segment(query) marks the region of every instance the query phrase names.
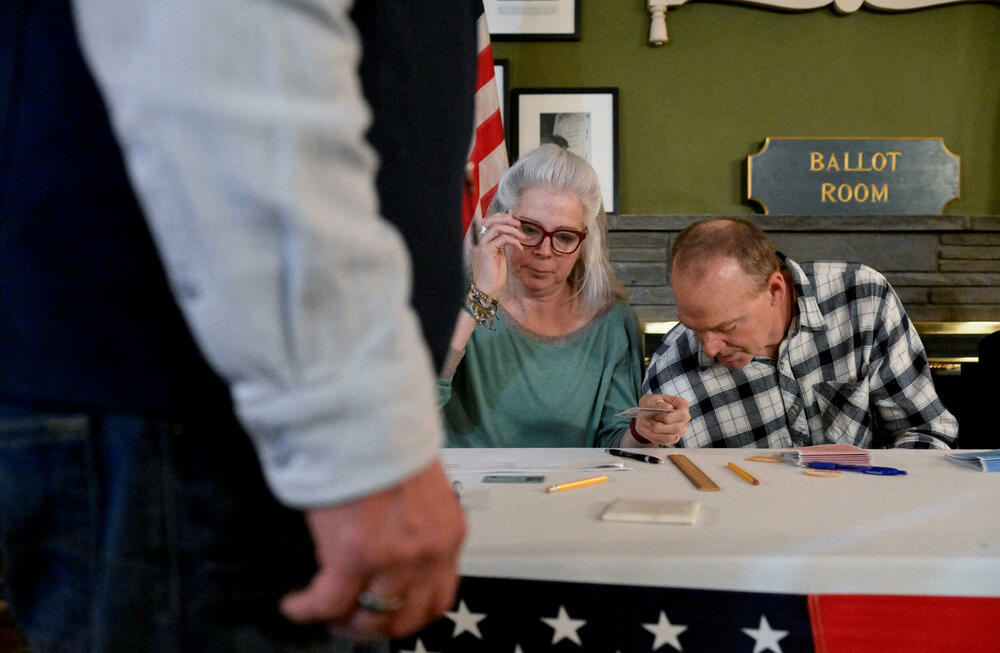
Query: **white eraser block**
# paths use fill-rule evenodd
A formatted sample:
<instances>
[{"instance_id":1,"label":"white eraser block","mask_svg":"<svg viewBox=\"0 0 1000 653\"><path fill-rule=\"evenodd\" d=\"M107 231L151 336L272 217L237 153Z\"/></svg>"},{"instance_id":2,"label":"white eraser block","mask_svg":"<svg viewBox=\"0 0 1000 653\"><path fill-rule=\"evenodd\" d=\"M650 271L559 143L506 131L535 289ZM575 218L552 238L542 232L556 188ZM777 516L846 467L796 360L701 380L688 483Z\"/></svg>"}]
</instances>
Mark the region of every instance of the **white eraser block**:
<instances>
[{"instance_id":1,"label":"white eraser block","mask_svg":"<svg viewBox=\"0 0 1000 653\"><path fill-rule=\"evenodd\" d=\"M692 524L696 521L700 508L700 502L692 500L676 501L653 499L628 499L618 498L607 505L601 515L601 520L612 521Z\"/></svg>"}]
</instances>

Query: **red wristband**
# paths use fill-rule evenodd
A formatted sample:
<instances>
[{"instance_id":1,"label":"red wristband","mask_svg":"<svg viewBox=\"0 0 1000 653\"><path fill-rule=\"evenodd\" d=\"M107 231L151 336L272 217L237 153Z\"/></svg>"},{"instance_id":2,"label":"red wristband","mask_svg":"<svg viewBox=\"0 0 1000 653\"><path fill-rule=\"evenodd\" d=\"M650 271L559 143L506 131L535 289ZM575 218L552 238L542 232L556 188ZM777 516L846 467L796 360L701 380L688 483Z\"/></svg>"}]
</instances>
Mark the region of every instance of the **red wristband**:
<instances>
[{"instance_id":1,"label":"red wristband","mask_svg":"<svg viewBox=\"0 0 1000 653\"><path fill-rule=\"evenodd\" d=\"M652 442L639 434L636 428L636 418L632 418L630 422L630 431L632 435L639 443L644 444L649 444Z\"/></svg>"}]
</instances>

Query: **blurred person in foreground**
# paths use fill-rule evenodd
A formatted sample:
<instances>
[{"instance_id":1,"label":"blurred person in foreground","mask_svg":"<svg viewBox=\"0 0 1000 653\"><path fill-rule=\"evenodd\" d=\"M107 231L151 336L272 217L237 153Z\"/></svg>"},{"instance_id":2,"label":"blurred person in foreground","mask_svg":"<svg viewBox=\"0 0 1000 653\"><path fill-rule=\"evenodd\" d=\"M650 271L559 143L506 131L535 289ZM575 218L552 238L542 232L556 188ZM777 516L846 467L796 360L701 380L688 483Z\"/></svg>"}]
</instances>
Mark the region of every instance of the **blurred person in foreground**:
<instances>
[{"instance_id":1,"label":"blurred person in foreground","mask_svg":"<svg viewBox=\"0 0 1000 653\"><path fill-rule=\"evenodd\" d=\"M652 358L643 385L644 393L683 395L691 404L691 423L677 446L785 448L842 442L864 448L948 448L954 446L959 425L937 397L923 345L894 290L880 273L862 264L826 261L799 263L775 251L765 234L749 221L731 219L700 222L683 229L671 249L671 278L680 324L667 333Z\"/></svg>"},{"instance_id":2,"label":"blurred person in foreground","mask_svg":"<svg viewBox=\"0 0 1000 653\"><path fill-rule=\"evenodd\" d=\"M380 218L375 185L376 159L363 137L370 118L358 78L359 42L344 3L211 0L121 3L7 2L0 11L0 106L4 107L0 184L0 359L0 539L4 586L12 613L34 651L384 651L386 643L357 644L410 633L446 610L453 601L464 521L438 460L443 433L434 395L434 370L409 301L409 259L398 233ZM455 179L453 195L429 194L435 219L460 221L462 171L470 133L475 44L471 7L398 4L427 16L447 82L469 98L459 134L444 134L426 164ZM431 263L460 270L459 237ZM402 86L398 105L409 107L412 95Z\"/></svg>"},{"instance_id":3,"label":"blurred person in foreground","mask_svg":"<svg viewBox=\"0 0 1000 653\"><path fill-rule=\"evenodd\" d=\"M675 410L633 421L615 414L637 404L641 372L642 337L637 316L625 299L625 292L609 260L607 246L607 224L598 175L584 159L554 144L546 144L522 156L503 176L483 224L469 227L476 241L469 247L472 278L465 309L459 317L439 387L449 447L632 447L674 438L684 432L688 416L686 400L675 397L655 397L649 402Z\"/></svg>"}]
</instances>

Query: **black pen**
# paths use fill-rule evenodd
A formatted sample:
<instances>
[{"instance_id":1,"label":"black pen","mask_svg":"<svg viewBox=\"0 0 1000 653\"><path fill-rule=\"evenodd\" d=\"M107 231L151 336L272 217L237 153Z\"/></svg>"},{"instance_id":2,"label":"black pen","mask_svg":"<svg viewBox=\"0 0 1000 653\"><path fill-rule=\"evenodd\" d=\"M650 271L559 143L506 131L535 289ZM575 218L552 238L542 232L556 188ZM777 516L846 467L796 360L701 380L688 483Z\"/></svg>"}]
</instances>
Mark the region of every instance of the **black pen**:
<instances>
[{"instance_id":1,"label":"black pen","mask_svg":"<svg viewBox=\"0 0 1000 653\"><path fill-rule=\"evenodd\" d=\"M615 456L632 459L648 463L659 464L663 462L661 458L654 456L632 452L620 449L612 448L606 449L606 453Z\"/></svg>"}]
</instances>

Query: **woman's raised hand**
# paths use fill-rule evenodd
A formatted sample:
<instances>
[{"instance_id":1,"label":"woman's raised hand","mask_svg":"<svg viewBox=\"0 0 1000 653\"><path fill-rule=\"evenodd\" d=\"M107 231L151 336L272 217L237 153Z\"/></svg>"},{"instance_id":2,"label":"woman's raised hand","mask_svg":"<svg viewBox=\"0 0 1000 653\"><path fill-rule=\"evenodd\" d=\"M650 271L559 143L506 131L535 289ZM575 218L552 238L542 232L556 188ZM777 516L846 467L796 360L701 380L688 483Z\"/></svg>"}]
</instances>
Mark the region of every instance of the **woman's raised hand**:
<instances>
[{"instance_id":1,"label":"woman's raised hand","mask_svg":"<svg viewBox=\"0 0 1000 653\"><path fill-rule=\"evenodd\" d=\"M508 213L496 213L484 218L478 226L474 223L469 229L477 229L470 247L470 258L474 283L483 292L493 298L497 298L505 286L507 279L507 264L504 249L507 245L523 248L521 241L520 222Z\"/></svg>"}]
</instances>

